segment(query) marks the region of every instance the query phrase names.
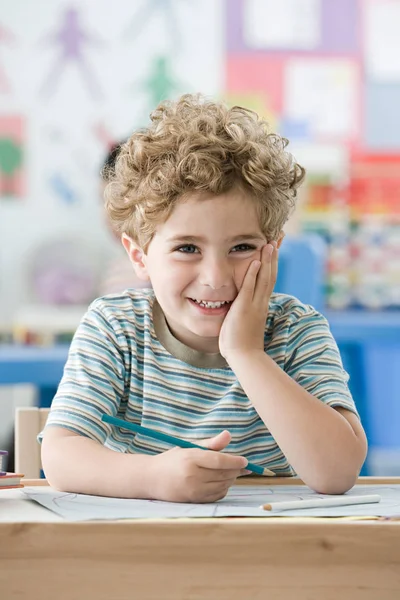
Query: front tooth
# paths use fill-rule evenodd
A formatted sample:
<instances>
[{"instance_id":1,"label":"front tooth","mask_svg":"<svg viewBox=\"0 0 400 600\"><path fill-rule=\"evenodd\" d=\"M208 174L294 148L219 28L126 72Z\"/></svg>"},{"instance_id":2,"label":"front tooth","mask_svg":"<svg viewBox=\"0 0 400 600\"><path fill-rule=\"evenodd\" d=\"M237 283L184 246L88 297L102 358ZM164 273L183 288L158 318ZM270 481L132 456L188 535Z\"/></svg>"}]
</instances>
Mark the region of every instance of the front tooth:
<instances>
[{"instance_id":1,"label":"front tooth","mask_svg":"<svg viewBox=\"0 0 400 600\"><path fill-rule=\"evenodd\" d=\"M195 302L204 307L213 308L221 307L221 306L225 304L225 302L207 302L200 300L195 300Z\"/></svg>"}]
</instances>

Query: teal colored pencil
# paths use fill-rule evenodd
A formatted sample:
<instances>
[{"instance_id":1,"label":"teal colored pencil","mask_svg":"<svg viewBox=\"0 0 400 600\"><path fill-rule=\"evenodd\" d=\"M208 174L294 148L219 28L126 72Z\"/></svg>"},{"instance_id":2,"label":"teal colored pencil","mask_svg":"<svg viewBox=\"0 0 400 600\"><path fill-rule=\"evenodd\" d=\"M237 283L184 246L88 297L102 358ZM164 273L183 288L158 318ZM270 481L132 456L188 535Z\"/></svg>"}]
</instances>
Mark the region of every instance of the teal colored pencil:
<instances>
[{"instance_id":1,"label":"teal colored pencil","mask_svg":"<svg viewBox=\"0 0 400 600\"><path fill-rule=\"evenodd\" d=\"M174 446L177 446L183 448L196 448L204 450L209 450L208 448L165 434L152 429L148 428L104 414L102 416L102 421L118 427L134 431L143 435L157 440L166 442ZM260 475L269 476L275 476L275 472L249 462L245 468L246 469Z\"/></svg>"}]
</instances>

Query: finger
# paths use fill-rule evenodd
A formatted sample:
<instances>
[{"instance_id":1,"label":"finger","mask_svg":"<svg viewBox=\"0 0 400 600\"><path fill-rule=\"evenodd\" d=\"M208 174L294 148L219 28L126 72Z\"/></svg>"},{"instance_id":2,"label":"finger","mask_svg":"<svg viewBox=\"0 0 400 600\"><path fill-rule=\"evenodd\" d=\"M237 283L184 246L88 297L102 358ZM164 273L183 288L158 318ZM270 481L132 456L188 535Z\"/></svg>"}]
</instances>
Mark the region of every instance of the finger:
<instances>
[{"instance_id":1,"label":"finger","mask_svg":"<svg viewBox=\"0 0 400 600\"><path fill-rule=\"evenodd\" d=\"M206 450L192 449L190 451L197 466L207 469L220 470L239 470L245 468L249 462L245 457L218 452Z\"/></svg>"},{"instance_id":2,"label":"finger","mask_svg":"<svg viewBox=\"0 0 400 600\"><path fill-rule=\"evenodd\" d=\"M248 303L252 301L253 299L256 284L257 276L261 267L261 261L257 260L253 260L250 264L247 270L240 290L238 296L235 301L240 300L248 306Z\"/></svg>"},{"instance_id":3,"label":"finger","mask_svg":"<svg viewBox=\"0 0 400 600\"><path fill-rule=\"evenodd\" d=\"M269 303L269 298L275 283L273 280L272 263L274 251L273 243L265 245L262 249L261 254L261 266L257 278L254 293L254 301L257 306L262 307L266 307Z\"/></svg>"},{"instance_id":4,"label":"finger","mask_svg":"<svg viewBox=\"0 0 400 600\"><path fill-rule=\"evenodd\" d=\"M198 445L203 446L211 450L218 451L222 450L230 443L232 436L228 430L224 430L217 435L211 438L207 438L203 440L196 442Z\"/></svg>"},{"instance_id":5,"label":"finger","mask_svg":"<svg viewBox=\"0 0 400 600\"><path fill-rule=\"evenodd\" d=\"M277 261L278 255L277 242L273 240L270 245L272 246L272 251L270 251L269 262L269 278L265 296L266 304L268 308L270 297L274 289L276 283L277 275Z\"/></svg>"},{"instance_id":6,"label":"finger","mask_svg":"<svg viewBox=\"0 0 400 600\"><path fill-rule=\"evenodd\" d=\"M234 481L243 471L243 469L206 469L202 468L202 470L206 470L210 478L209 481L210 483L223 482Z\"/></svg>"},{"instance_id":7,"label":"finger","mask_svg":"<svg viewBox=\"0 0 400 600\"><path fill-rule=\"evenodd\" d=\"M269 295L271 295L275 286L277 279L278 273L279 251L278 245L277 242L274 242L274 251L271 258L272 258L271 267L271 289Z\"/></svg>"},{"instance_id":8,"label":"finger","mask_svg":"<svg viewBox=\"0 0 400 600\"><path fill-rule=\"evenodd\" d=\"M246 469L242 469L240 472L240 477L248 475L251 475L252 473L253 472Z\"/></svg>"}]
</instances>

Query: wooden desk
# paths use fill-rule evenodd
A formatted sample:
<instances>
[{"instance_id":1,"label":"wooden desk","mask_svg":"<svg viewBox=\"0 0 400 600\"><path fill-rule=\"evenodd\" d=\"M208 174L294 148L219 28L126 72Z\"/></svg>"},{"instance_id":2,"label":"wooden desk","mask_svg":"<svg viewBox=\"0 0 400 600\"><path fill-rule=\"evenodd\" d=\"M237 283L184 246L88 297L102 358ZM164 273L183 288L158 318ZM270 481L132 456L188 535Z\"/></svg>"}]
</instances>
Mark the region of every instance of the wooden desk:
<instances>
[{"instance_id":1,"label":"wooden desk","mask_svg":"<svg viewBox=\"0 0 400 600\"><path fill-rule=\"evenodd\" d=\"M400 521L352 521L328 519L301 519L283 518L253 519L196 519L69 523L48 511L47 522L43 522L43 507L34 505L28 500L18 500L20 490L15 490L16 501L30 513L29 522L4 522L0 522L0 595L2 599L27 598L31 600L126 600L198 600L206 598L213 600L339 600L400 600ZM400 483L400 478L382 479L370 478L371 483ZM284 479L273 483L294 484L294 479ZM37 517L31 515L33 510L37 510ZM2 495L0 490L0 517Z\"/></svg>"}]
</instances>

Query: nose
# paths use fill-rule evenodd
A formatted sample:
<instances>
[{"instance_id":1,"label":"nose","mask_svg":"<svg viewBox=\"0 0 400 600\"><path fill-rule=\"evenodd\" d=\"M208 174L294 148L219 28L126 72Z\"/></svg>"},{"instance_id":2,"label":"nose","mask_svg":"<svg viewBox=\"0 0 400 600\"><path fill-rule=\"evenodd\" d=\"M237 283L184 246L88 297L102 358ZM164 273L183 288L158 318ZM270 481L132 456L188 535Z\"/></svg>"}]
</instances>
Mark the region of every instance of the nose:
<instances>
[{"instance_id":1,"label":"nose","mask_svg":"<svg viewBox=\"0 0 400 600\"><path fill-rule=\"evenodd\" d=\"M232 272L232 268L229 264L228 260L220 257L212 256L203 259L201 262L201 269L199 278L200 284L217 290L221 288L229 286L231 283L233 274Z\"/></svg>"}]
</instances>

